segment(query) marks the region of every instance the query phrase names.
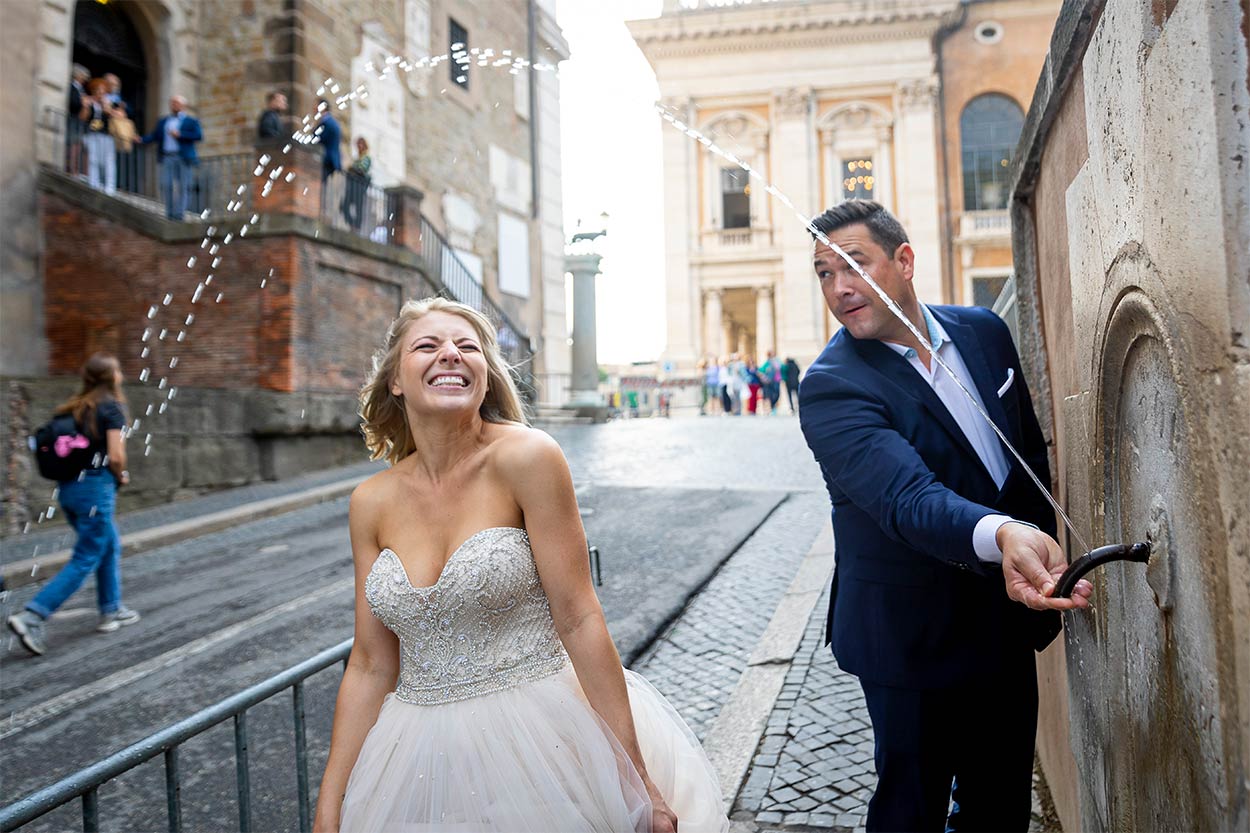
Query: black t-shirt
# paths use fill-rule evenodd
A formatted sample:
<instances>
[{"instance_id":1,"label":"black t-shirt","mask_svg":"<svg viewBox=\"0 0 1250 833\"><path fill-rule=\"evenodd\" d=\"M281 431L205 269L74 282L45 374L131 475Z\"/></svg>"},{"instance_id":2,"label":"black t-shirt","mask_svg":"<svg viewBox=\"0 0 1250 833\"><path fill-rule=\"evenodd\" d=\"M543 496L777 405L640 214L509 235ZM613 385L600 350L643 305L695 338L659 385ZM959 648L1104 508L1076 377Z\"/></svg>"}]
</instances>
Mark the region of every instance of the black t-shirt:
<instances>
[{"instance_id":1,"label":"black t-shirt","mask_svg":"<svg viewBox=\"0 0 1250 833\"><path fill-rule=\"evenodd\" d=\"M120 405L116 400L110 398L99 401L95 410L96 432L94 436L88 431L83 430L83 434L92 441L88 449L93 459L99 461L93 468L102 468L106 465L105 461L107 456L107 431L122 429L126 423L125 416ZM84 426L79 426L81 431Z\"/></svg>"}]
</instances>

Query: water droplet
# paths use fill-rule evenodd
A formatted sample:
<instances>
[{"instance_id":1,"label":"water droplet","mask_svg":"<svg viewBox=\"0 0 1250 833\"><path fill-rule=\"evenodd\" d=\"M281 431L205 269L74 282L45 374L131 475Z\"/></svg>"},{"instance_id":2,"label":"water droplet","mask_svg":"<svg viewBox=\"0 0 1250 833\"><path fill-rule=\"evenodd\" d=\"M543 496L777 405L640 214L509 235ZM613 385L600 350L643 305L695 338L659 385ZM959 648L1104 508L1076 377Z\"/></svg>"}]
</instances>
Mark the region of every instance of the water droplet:
<instances>
[{"instance_id":1,"label":"water droplet","mask_svg":"<svg viewBox=\"0 0 1250 833\"><path fill-rule=\"evenodd\" d=\"M141 351L140 358L147 358L150 353L150 348L145 346Z\"/></svg>"},{"instance_id":2,"label":"water droplet","mask_svg":"<svg viewBox=\"0 0 1250 833\"><path fill-rule=\"evenodd\" d=\"M301 420L305 417L306 409L301 409L300 416Z\"/></svg>"},{"instance_id":3,"label":"water droplet","mask_svg":"<svg viewBox=\"0 0 1250 833\"><path fill-rule=\"evenodd\" d=\"M140 382L146 382L150 375L150 369L146 367L141 370L139 376Z\"/></svg>"},{"instance_id":4,"label":"water droplet","mask_svg":"<svg viewBox=\"0 0 1250 833\"><path fill-rule=\"evenodd\" d=\"M183 342L186 335L185 330L180 330L178 335L176 339L177 342Z\"/></svg>"},{"instance_id":5,"label":"water droplet","mask_svg":"<svg viewBox=\"0 0 1250 833\"><path fill-rule=\"evenodd\" d=\"M246 185L240 185L236 190L236 195L241 196L246 192Z\"/></svg>"},{"instance_id":6,"label":"water droplet","mask_svg":"<svg viewBox=\"0 0 1250 833\"><path fill-rule=\"evenodd\" d=\"M218 294L215 299L215 303L220 303L224 297L224 293L218 293Z\"/></svg>"},{"instance_id":7,"label":"water droplet","mask_svg":"<svg viewBox=\"0 0 1250 833\"><path fill-rule=\"evenodd\" d=\"M192 303L197 303L201 297L205 287L204 283L200 283L195 290L191 299Z\"/></svg>"},{"instance_id":8,"label":"water droplet","mask_svg":"<svg viewBox=\"0 0 1250 833\"><path fill-rule=\"evenodd\" d=\"M259 176L263 173L264 169L263 165L258 165L253 171L253 176Z\"/></svg>"},{"instance_id":9,"label":"water droplet","mask_svg":"<svg viewBox=\"0 0 1250 833\"><path fill-rule=\"evenodd\" d=\"M249 229L249 225L245 224L240 228L239 234L241 238L246 236Z\"/></svg>"},{"instance_id":10,"label":"water droplet","mask_svg":"<svg viewBox=\"0 0 1250 833\"><path fill-rule=\"evenodd\" d=\"M189 326L193 323L195 319L194 314L188 314L185 320L185 326Z\"/></svg>"},{"instance_id":11,"label":"water droplet","mask_svg":"<svg viewBox=\"0 0 1250 833\"><path fill-rule=\"evenodd\" d=\"M206 286L210 285L215 275L211 273L205 277L204 283Z\"/></svg>"},{"instance_id":12,"label":"water droplet","mask_svg":"<svg viewBox=\"0 0 1250 833\"><path fill-rule=\"evenodd\" d=\"M258 223L259 218L259 214L253 214L249 220L249 224L254 225Z\"/></svg>"},{"instance_id":13,"label":"water droplet","mask_svg":"<svg viewBox=\"0 0 1250 833\"><path fill-rule=\"evenodd\" d=\"M145 411L145 416L151 416L154 411L154 404L148 404Z\"/></svg>"},{"instance_id":14,"label":"water droplet","mask_svg":"<svg viewBox=\"0 0 1250 833\"><path fill-rule=\"evenodd\" d=\"M195 256L191 256L187 262L187 268L189 269L194 267L196 263L197 259Z\"/></svg>"},{"instance_id":15,"label":"water droplet","mask_svg":"<svg viewBox=\"0 0 1250 833\"><path fill-rule=\"evenodd\" d=\"M233 239L233 233L227 233L223 240L223 245L228 245Z\"/></svg>"},{"instance_id":16,"label":"water droplet","mask_svg":"<svg viewBox=\"0 0 1250 833\"><path fill-rule=\"evenodd\" d=\"M162 328L158 336L158 340L164 340L166 336L168 331L166 328Z\"/></svg>"},{"instance_id":17,"label":"water droplet","mask_svg":"<svg viewBox=\"0 0 1250 833\"><path fill-rule=\"evenodd\" d=\"M158 409L158 414L162 414L166 412L167 408L167 402L162 402Z\"/></svg>"},{"instance_id":18,"label":"water droplet","mask_svg":"<svg viewBox=\"0 0 1250 833\"><path fill-rule=\"evenodd\" d=\"M141 337L141 342L146 342L150 337L152 332L150 327L144 329L144 331Z\"/></svg>"},{"instance_id":19,"label":"water droplet","mask_svg":"<svg viewBox=\"0 0 1250 833\"><path fill-rule=\"evenodd\" d=\"M213 244L209 250L209 255L216 255L221 247L217 244Z\"/></svg>"},{"instance_id":20,"label":"water droplet","mask_svg":"<svg viewBox=\"0 0 1250 833\"><path fill-rule=\"evenodd\" d=\"M147 446L144 450L144 456L146 457L150 455L151 451L151 447Z\"/></svg>"},{"instance_id":21,"label":"water droplet","mask_svg":"<svg viewBox=\"0 0 1250 833\"><path fill-rule=\"evenodd\" d=\"M266 279L262 279L260 282L260 288L264 288L266 284Z\"/></svg>"},{"instance_id":22,"label":"water droplet","mask_svg":"<svg viewBox=\"0 0 1250 833\"><path fill-rule=\"evenodd\" d=\"M272 157L267 153L263 153L259 159L259 164L263 166L268 164L271 160Z\"/></svg>"},{"instance_id":23,"label":"water droplet","mask_svg":"<svg viewBox=\"0 0 1250 833\"><path fill-rule=\"evenodd\" d=\"M175 368L178 364L179 360L177 356L171 358L169 362L169 366L171 369Z\"/></svg>"},{"instance_id":24,"label":"water droplet","mask_svg":"<svg viewBox=\"0 0 1250 833\"><path fill-rule=\"evenodd\" d=\"M218 258L214 258L211 264L211 268L215 269L219 267L222 260L219 256Z\"/></svg>"},{"instance_id":25,"label":"water droplet","mask_svg":"<svg viewBox=\"0 0 1250 833\"><path fill-rule=\"evenodd\" d=\"M289 183L293 181L296 177L296 173L293 171L286 173L285 182Z\"/></svg>"},{"instance_id":26,"label":"water droplet","mask_svg":"<svg viewBox=\"0 0 1250 833\"><path fill-rule=\"evenodd\" d=\"M167 293L163 299L163 305L167 305L171 302L173 297L171 293Z\"/></svg>"},{"instance_id":27,"label":"water droplet","mask_svg":"<svg viewBox=\"0 0 1250 833\"><path fill-rule=\"evenodd\" d=\"M200 214L200 219L207 219L210 214L210 209L205 208Z\"/></svg>"},{"instance_id":28,"label":"water droplet","mask_svg":"<svg viewBox=\"0 0 1250 833\"><path fill-rule=\"evenodd\" d=\"M177 395L178 389L176 386L171 386L168 393L167 399L172 400Z\"/></svg>"}]
</instances>

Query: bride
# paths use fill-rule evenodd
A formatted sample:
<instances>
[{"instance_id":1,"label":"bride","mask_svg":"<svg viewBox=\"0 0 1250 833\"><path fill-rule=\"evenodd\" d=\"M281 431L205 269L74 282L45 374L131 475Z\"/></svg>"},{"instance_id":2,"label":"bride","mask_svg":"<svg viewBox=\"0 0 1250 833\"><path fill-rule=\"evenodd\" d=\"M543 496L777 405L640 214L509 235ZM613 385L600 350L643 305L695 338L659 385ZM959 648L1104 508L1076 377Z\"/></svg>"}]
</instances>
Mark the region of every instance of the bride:
<instances>
[{"instance_id":1,"label":"bride","mask_svg":"<svg viewBox=\"0 0 1250 833\"><path fill-rule=\"evenodd\" d=\"M464 304L435 298L406 303L390 328L361 396L365 438L372 455L393 465L358 486L350 500L350 532L356 575L355 643L338 692L329 757L317 801L316 831L657 831L727 831L716 774L692 733L667 701L641 677L622 668L589 577L587 548L568 468L560 449L548 435L526 427L518 391L498 349L494 329L485 317Z\"/></svg>"}]
</instances>

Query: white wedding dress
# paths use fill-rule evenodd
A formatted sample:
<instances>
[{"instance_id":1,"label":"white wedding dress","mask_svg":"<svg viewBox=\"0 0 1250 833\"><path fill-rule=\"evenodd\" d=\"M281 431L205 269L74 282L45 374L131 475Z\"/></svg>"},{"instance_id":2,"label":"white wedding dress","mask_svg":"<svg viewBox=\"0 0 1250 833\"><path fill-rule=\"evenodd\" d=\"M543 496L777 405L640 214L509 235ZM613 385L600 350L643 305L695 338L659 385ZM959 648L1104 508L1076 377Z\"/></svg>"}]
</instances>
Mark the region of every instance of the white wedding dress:
<instances>
[{"instance_id":1,"label":"white wedding dress","mask_svg":"<svg viewBox=\"0 0 1250 833\"><path fill-rule=\"evenodd\" d=\"M651 806L636 770L605 723L589 705L556 632L525 530L502 526L477 532L454 552L434 586L414 588L395 552L383 549L367 576L365 594L373 613L400 638L401 667L397 689L386 697L351 774L341 810L341 833L399 833L507 831L612 833L651 830ZM693 733L663 696L639 675L624 671L638 739L649 774L677 815L682 833L728 830L716 775Z\"/></svg>"}]
</instances>

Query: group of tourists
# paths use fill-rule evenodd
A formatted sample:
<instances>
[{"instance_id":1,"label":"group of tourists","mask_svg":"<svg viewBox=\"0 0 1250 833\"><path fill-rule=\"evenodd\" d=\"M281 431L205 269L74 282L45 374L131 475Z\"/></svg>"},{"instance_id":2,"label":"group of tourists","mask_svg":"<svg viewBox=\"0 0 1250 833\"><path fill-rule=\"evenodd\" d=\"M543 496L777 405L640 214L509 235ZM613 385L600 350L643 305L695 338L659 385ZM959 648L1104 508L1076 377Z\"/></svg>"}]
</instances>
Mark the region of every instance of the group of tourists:
<instances>
[{"instance_id":1,"label":"group of tourists","mask_svg":"<svg viewBox=\"0 0 1250 833\"><path fill-rule=\"evenodd\" d=\"M797 397L801 369L793 358L779 359L774 350L768 350L764 361L757 365L750 355L738 353L719 359L708 357L700 361L697 366L704 378L699 413L734 415L764 413L764 400L770 415L776 415L783 385L790 414L797 413Z\"/></svg>"}]
</instances>

